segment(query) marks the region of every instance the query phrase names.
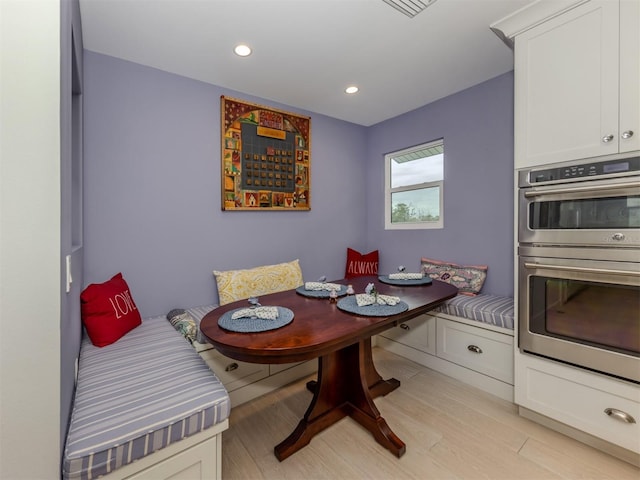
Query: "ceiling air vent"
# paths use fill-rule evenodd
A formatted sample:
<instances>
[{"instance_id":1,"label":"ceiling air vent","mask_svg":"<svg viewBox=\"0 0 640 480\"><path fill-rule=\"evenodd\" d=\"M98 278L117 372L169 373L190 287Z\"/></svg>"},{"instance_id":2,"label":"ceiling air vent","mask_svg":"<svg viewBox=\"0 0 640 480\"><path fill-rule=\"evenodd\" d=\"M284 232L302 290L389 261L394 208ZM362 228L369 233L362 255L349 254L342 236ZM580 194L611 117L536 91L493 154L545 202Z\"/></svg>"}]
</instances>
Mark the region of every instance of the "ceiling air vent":
<instances>
[{"instance_id":1,"label":"ceiling air vent","mask_svg":"<svg viewBox=\"0 0 640 480\"><path fill-rule=\"evenodd\" d=\"M437 0L382 0L386 3L411 18L412 18L428 7L429 5L433 4Z\"/></svg>"}]
</instances>

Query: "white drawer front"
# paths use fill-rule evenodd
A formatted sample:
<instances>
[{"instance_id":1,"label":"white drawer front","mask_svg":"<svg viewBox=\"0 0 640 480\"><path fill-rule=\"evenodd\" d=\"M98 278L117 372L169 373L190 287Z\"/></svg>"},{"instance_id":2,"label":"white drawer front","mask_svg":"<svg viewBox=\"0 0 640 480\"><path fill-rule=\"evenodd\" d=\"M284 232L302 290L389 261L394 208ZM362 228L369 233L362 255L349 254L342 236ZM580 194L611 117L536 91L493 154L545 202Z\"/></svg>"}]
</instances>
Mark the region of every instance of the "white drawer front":
<instances>
[{"instance_id":1,"label":"white drawer front","mask_svg":"<svg viewBox=\"0 0 640 480\"><path fill-rule=\"evenodd\" d=\"M513 385L513 337L441 318L437 318L437 356L444 359L478 372L484 374Z\"/></svg>"},{"instance_id":2,"label":"white drawer front","mask_svg":"<svg viewBox=\"0 0 640 480\"><path fill-rule=\"evenodd\" d=\"M599 386L587 385L573 379L568 379L540 369L527 367L524 377L524 394L526 407L537 412L632 451L640 454L640 387L631 387L631 395L622 394L618 386L612 383L618 381L611 379L609 387L601 380L592 383ZM609 415L605 412L609 408L623 413ZM633 419L636 423L630 423L623 418Z\"/></svg>"},{"instance_id":3,"label":"white drawer front","mask_svg":"<svg viewBox=\"0 0 640 480\"><path fill-rule=\"evenodd\" d=\"M269 365L265 364L258 364L238 361L227 357L215 350L206 350L208 351L199 352L201 356L210 368L216 375L228 391L231 391L266 377L269 375Z\"/></svg>"},{"instance_id":4,"label":"white drawer front","mask_svg":"<svg viewBox=\"0 0 640 480\"><path fill-rule=\"evenodd\" d=\"M429 354L435 355L436 348L435 329L435 318L427 315L421 315L413 319L404 322L381 333L381 336L416 349Z\"/></svg>"},{"instance_id":5,"label":"white drawer front","mask_svg":"<svg viewBox=\"0 0 640 480\"><path fill-rule=\"evenodd\" d=\"M201 443L157 463L133 475L125 477L128 480L155 480L164 479L168 480L173 479L185 478L202 480L219 478L216 453L218 449L217 442L221 442L221 438L218 436ZM137 462L129 465L136 465Z\"/></svg>"},{"instance_id":6,"label":"white drawer front","mask_svg":"<svg viewBox=\"0 0 640 480\"><path fill-rule=\"evenodd\" d=\"M269 371L270 375L274 375L275 374L291 368L301 364L303 362L296 362L298 363L278 364L273 364L269 365Z\"/></svg>"}]
</instances>

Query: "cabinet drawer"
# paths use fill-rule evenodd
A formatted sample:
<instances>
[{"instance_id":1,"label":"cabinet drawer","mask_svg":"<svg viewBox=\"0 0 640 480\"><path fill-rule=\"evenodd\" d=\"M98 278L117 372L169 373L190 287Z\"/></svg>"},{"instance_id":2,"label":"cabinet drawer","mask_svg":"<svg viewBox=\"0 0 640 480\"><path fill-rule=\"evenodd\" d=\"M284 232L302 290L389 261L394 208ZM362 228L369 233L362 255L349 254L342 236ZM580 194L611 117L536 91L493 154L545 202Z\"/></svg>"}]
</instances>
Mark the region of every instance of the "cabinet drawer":
<instances>
[{"instance_id":1,"label":"cabinet drawer","mask_svg":"<svg viewBox=\"0 0 640 480\"><path fill-rule=\"evenodd\" d=\"M269 365L269 371L270 375L273 375L301 364L302 362L296 362L298 363L279 364L275 364Z\"/></svg>"},{"instance_id":2,"label":"cabinet drawer","mask_svg":"<svg viewBox=\"0 0 640 480\"><path fill-rule=\"evenodd\" d=\"M435 318L427 315L420 315L420 316L404 322L381 333L380 335L386 338L411 347L426 353L434 355L436 350L435 341Z\"/></svg>"},{"instance_id":3,"label":"cabinet drawer","mask_svg":"<svg viewBox=\"0 0 640 480\"><path fill-rule=\"evenodd\" d=\"M634 452L640 453L640 390L638 386L625 385L614 379L595 378L590 381L583 372L570 372L566 374L559 370L555 373L546 368L537 368L532 365L527 367L523 377L523 384L517 387L522 391L518 403L534 411ZM617 413L607 414L608 409L614 409ZM571 373L571 378L566 377Z\"/></svg>"},{"instance_id":4,"label":"cabinet drawer","mask_svg":"<svg viewBox=\"0 0 640 480\"><path fill-rule=\"evenodd\" d=\"M437 317L437 356L480 373L484 374L513 385L513 337L499 333Z\"/></svg>"},{"instance_id":5,"label":"cabinet drawer","mask_svg":"<svg viewBox=\"0 0 640 480\"><path fill-rule=\"evenodd\" d=\"M218 450L218 442L222 442L219 435L210 439L162 460L139 472L130 476L122 477L117 477L127 480L147 480L170 479L184 478L197 479L212 479L218 477L217 472L220 468L217 464L218 459L216 453ZM137 465L137 462L128 465Z\"/></svg>"},{"instance_id":6,"label":"cabinet drawer","mask_svg":"<svg viewBox=\"0 0 640 480\"><path fill-rule=\"evenodd\" d=\"M258 364L243 362L231 359L223 355L214 349L199 352L200 355L210 368L216 375L228 391L232 391L236 389L266 377L269 375L269 365L265 364Z\"/></svg>"}]
</instances>

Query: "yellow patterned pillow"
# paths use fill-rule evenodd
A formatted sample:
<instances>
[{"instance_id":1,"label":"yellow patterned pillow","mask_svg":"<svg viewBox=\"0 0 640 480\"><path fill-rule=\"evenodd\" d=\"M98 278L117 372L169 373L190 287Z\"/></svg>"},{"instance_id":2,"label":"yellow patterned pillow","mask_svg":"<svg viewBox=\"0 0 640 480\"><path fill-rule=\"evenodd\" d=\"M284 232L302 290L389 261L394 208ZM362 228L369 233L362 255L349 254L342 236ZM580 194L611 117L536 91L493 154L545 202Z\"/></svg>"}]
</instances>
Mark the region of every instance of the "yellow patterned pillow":
<instances>
[{"instance_id":1,"label":"yellow patterned pillow","mask_svg":"<svg viewBox=\"0 0 640 480\"><path fill-rule=\"evenodd\" d=\"M213 271L217 283L220 306L242 299L293 289L303 285L303 279L298 259L291 262L257 267L251 269L220 271Z\"/></svg>"}]
</instances>

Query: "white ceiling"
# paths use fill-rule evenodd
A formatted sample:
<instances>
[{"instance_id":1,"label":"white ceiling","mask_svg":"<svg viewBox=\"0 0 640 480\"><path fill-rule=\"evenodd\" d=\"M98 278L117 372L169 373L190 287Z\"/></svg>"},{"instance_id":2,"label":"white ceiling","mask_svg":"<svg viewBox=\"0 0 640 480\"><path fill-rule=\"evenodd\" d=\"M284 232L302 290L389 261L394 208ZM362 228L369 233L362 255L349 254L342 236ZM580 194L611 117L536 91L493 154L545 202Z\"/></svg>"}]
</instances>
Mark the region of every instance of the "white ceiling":
<instances>
[{"instance_id":1,"label":"white ceiling","mask_svg":"<svg viewBox=\"0 0 640 480\"><path fill-rule=\"evenodd\" d=\"M527 4L532 0L438 0L417 16L410 18L380 0L80 0L84 46L88 50L124 59L276 102L366 126L394 117L513 69L512 53L489 28L490 24ZM244 42L254 48L251 56L242 59L233 53L234 45ZM361 90L355 95L345 95L344 90L349 84L357 84Z\"/></svg>"}]
</instances>

